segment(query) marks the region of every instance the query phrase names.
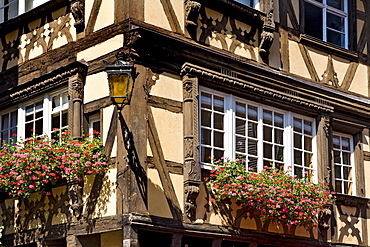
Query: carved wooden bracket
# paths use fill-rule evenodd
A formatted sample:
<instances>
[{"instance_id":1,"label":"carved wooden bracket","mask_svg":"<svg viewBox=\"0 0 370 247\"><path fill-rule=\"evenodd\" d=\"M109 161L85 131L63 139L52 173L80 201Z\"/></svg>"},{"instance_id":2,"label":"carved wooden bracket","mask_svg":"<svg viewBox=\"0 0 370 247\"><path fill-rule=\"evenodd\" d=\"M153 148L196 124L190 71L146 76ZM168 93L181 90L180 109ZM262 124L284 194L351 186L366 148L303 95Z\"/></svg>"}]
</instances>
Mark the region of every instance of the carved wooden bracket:
<instances>
[{"instance_id":1,"label":"carved wooden bracket","mask_svg":"<svg viewBox=\"0 0 370 247\"><path fill-rule=\"evenodd\" d=\"M70 6L71 12L75 20L74 26L75 26L77 33L79 33L83 31L85 27L84 16L85 18L85 1L83 0L70 0Z\"/></svg>"},{"instance_id":2,"label":"carved wooden bracket","mask_svg":"<svg viewBox=\"0 0 370 247\"><path fill-rule=\"evenodd\" d=\"M185 6L185 14L186 26L190 25L193 26L197 26L197 22L199 14L199 11L201 7L201 4L198 2L189 0L185 0L184 4Z\"/></svg>"},{"instance_id":3,"label":"carved wooden bracket","mask_svg":"<svg viewBox=\"0 0 370 247\"><path fill-rule=\"evenodd\" d=\"M75 180L69 180L68 182L67 180L67 185L68 195L70 199L72 212L72 222L77 222L81 219L83 207L83 197L82 199L83 193L83 180L79 181Z\"/></svg>"},{"instance_id":4,"label":"carved wooden bracket","mask_svg":"<svg viewBox=\"0 0 370 247\"><path fill-rule=\"evenodd\" d=\"M273 7L273 3L271 0L270 7L268 13L265 18L264 23L262 30L261 37L261 41L259 47L259 52L262 59L267 63L267 56L269 55L269 51L272 45L274 36L273 33L275 29L275 26L273 17L274 17L273 13L274 9Z\"/></svg>"}]
</instances>

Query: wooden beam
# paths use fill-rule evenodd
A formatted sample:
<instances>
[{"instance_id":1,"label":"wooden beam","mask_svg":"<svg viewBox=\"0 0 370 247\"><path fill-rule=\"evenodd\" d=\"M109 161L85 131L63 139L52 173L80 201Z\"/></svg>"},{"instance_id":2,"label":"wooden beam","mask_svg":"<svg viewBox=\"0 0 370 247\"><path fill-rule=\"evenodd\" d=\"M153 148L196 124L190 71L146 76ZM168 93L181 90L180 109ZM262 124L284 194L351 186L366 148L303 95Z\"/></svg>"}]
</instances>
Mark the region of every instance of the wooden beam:
<instances>
[{"instance_id":1,"label":"wooden beam","mask_svg":"<svg viewBox=\"0 0 370 247\"><path fill-rule=\"evenodd\" d=\"M111 157L111 153L113 148L114 141L117 134L117 119L118 115L117 110L115 107L112 116L110 125L105 143L104 150L104 152L108 159Z\"/></svg>"},{"instance_id":2,"label":"wooden beam","mask_svg":"<svg viewBox=\"0 0 370 247\"><path fill-rule=\"evenodd\" d=\"M182 34L183 32L181 28L180 24L177 17L171 2L170 0L160 0L164 10L170 26L173 32L174 32Z\"/></svg>"},{"instance_id":3,"label":"wooden beam","mask_svg":"<svg viewBox=\"0 0 370 247\"><path fill-rule=\"evenodd\" d=\"M148 104L151 106L158 108L164 109L175 113L182 113L182 103L183 102L170 99L152 95L150 95L148 100Z\"/></svg>"},{"instance_id":4,"label":"wooden beam","mask_svg":"<svg viewBox=\"0 0 370 247\"><path fill-rule=\"evenodd\" d=\"M308 52L308 49L303 44L299 43L299 48L301 52L301 54L305 63L312 80L319 82L320 80L318 75L311 58Z\"/></svg>"},{"instance_id":5,"label":"wooden beam","mask_svg":"<svg viewBox=\"0 0 370 247\"><path fill-rule=\"evenodd\" d=\"M94 1L90 15L88 21L86 25L85 31L86 35L90 34L93 32L96 22L99 12L101 4L102 4L102 0L94 0Z\"/></svg>"},{"instance_id":6,"label":"wooden beam","mask_svg":"<svg viewBox=\"0 0 370 247\"><path fill-rule=\"evenodd\" d=\"M356 62L351 62L347 70L342 83L340 87L345 90L348 90L351 85L352 82L359 64Z\"/></svg>"},{"instance_id":7,"label":"wooden beam","mask_svg":"<svg viewBox=\"0 0 370 247\"><path fill-rule=\"evenodd\" d=\"M154 162L158 172L168 204L170 208L172 215L175 220L182 221L182 215L180 205L176 196L175 190L172 183L169 172L167 168L159 138L154 119L151 109L149 107L148 112L148 125L149 129L148 138L149 142L153 155Z\"/></svg>"}]
</instances>

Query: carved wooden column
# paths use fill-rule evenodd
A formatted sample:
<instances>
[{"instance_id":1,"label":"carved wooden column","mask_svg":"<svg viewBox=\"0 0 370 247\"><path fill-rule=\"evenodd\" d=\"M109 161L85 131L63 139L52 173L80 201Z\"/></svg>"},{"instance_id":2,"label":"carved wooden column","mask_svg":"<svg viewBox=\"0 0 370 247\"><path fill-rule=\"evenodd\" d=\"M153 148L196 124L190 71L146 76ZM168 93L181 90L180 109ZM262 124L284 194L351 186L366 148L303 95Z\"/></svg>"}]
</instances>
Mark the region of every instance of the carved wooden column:
<instances>
[{"instance_id":1,"label":"carved wooden column","mask_svg":"<svg viewBox=\"0 0 370 247\"><path fill-rule=\"evenodd\" d=\"M359 132L358 132L353 135L354 145L354 165L355 169L356 187L356 195L361 197L365 197L366 193L365 192L365 180L364 173L365 175L364 166L364 160L362 135L362 131L361 131Z\"/></svg>"},{"instance_id":2,"label":"carved wooden column","mask_svg":"<svg viewBox=\"0 0 370 247\"><path fill-rule=\"evenodd\" d=\"M184 181L185 203L185 209L186 221L194 221L196 216L196 199L199 193L199 187L201 180L201 170L199 162L198 137L198 77L188 74L183 77L183 96L184 100L183 107L184 135Z\"/></svg>"}]
</instances>

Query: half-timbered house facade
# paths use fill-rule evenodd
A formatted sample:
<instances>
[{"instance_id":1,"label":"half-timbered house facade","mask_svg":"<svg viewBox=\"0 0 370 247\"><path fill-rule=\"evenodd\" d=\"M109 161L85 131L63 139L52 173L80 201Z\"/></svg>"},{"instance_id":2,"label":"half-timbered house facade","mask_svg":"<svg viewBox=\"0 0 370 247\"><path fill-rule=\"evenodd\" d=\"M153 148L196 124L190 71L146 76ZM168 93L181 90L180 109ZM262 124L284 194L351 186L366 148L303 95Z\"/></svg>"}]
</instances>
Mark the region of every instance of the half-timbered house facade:
<instances>
[{"instance_id":1,"label":"half-timbered house facade","mask_svg":"<svg viewBox=\"0 0 370 247\"><path fill-rule=\"evenodd\" d=\"M4 142L19 141L32 135L51 134L54 129L68 128L74 139L94 130L101 132L105 153L112 166L106 175L86 176L82 184L72 186L63 182L52 188L48 196L36 194L27 199L11 198L1 193L0 221L4 227L1 240L3 246L87 246L92 247L125 246L252 247L299 246L370 246L369 200L370 192L370 59L370 1L366 0L52 0L0 0L0 137ZM282 226L264 223L259 218L245 212L234 203L213 203L202 179L209 173L211 158L222 158L246 158L246 168L258 173L265 165L282 166L298 178L309 172L315 182L325 181L335 193L337 201L320 215L318 226L308 231L299 227L292 231ZM135 72L131 103L120 110L111 102L105 65L114 63L119 52L134 58Z\"/></svg>"}]
</instances>

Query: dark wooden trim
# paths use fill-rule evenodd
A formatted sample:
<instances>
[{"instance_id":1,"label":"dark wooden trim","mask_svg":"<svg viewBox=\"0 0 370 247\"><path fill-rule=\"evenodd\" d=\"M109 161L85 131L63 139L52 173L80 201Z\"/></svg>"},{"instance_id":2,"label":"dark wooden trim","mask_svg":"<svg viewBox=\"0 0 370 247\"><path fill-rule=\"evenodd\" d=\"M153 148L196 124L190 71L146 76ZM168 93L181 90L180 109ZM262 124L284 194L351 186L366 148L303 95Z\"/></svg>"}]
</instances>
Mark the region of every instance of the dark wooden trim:
<instances>
[{"instance_id":1,"label":"dark wooden trim","mask_svg":"<svg viewBox=\"0 0 370 247\"><path fill-rule=\"evenodd\" d=\"M364 161L370 161L370 151L363 151L364 159Z\"/></svg>"},{"instance_id":2,"label":"dark wooden trim","mask_svg":"<svg viewBox=\"0 0 370 247\"><path fill-rule=\"evenodd\" d=\"M301 51L302 56L307 68L309 73L312 80L318 82L320 81L320 79L318 75L313 62L309 54L308 50L305 46L300 43L298 43L300 51Z\"/></svg>"},{"instance_id":3,"label":"dark wooden trim","mask_svg":"<svg viewBox=\"0 0 370 247\"><path fill-rule=\"evenodd\" d=\"M343 194L333 194L336 198L336 204L348 206L354 207L365 204L365 205L369 203L369 198L362 197Z\"/></svg>"},{"instance_id":4,"label":"dark wooden trim","mask_svg":"<svg viewBox=\"0 0 370 247\"><path fill-rule=\"evenodd\" d=\"M105 96L107 97L102 98L89 102L85 104L84 105L84 113L87 114L100 110L102 108L108 107L108 106L112 105L112 102L109 96Z\"/></svg>"},{"instance_id":5,"label":"dark wooden trim","mask_svg":"<svg viewBox=\"0 0 370 247\"><path fill-rule=\"evenodd\" d=\"M182 113L182 102L174 100L167 98L162 97L153 95L150 95L148 100L148 104L151 106L158 108L164 109L175 113Z\"/></svg>"},{"instance_id":6,"label":"dark wooden trim","mask_svg":"<svg viewBox=\"0 0 370 247\"><path fill-rule=\"evenodd\" d=\"M105 155L109 158L111 157L111 154L116 136L117 136L117 123L118 115L116 107L115 107L113 112L109 128L107 136L105 143L104 150Z\"/></svg>"},{"instance_id":7,"label":"dark wooden trim","mask_svg":"<svg viewBox=\"0 0 370 247\"><path fill-rule=\"evenodd\" d=\"M172 31L180 34L183 33L180 24L170 0L160 0L160 1L162 5L168 21Z\"/></svg>"},{"instance_id":8,"label":"dark wooden trim","mask_svg":"<svg viewBox=\"0 0 370 247\"><path fill-rule=\"evenodd\" d=\"M92 33L94 29L99 12L102 2L102 0L94 0L94 1L90 15L86 25L85 32L86 35L88 35Z\"/></svg>"},{"instance_id":9,"label":"dark wooden trim","mask_svg":"<svg viewBox=\"0 0 370 247\"><path fill-rule=\"evenodd\" d=\"M353 61L358 61L358 55L356 52L348 50L336 45L332 44L328 42L325 42L319 39L306 34L301 34L300 39L301 37L301 43L306 44L326 53L329 53L336 56Z\"/></svg>"},{"instance_id":10,"label":"dark wooden trim","mask_svg":"<svg viewBox=\"0 0 370 247\"><path fill-rule=\"evenodd\" d=\"M286 12L288 15L293 28L293 29L298 30L299 28L299 24L297 19L297 15L295 14L293 6L291 0L285 0L286 4L287 12Z\"/></svg>"},{"instance_id":11,"label":"dark wooden trim","mask_svg":"<svg viewBox=\"0 0 370 247\"><path fill-rule=\"evenodd\" d=\"M182 175L183 175L183 164L181 163L176 162L167 160L165 160L166 166L169 172L173 174ZM154 161L154 159L152 156L148 156L147 158L147 162L148 168L156 168Z\"/></svg>"},{"instance_id":12,"label":"dark wooden trim","mask_svg":"<svg viewBox=\"0 0 370 247\"><path fill-rule=\"evenodd\" d=\"M175 220L182 221L182 217L181 208L176 195L166 164L164 157L163 151L161 147L160 141L156 127L154 118L151 110L149 107L148 112L148 123L149 131L148 138L151 149L153 154L154 162L158 172L163 188L164 193L171 211L172 215Z\"/></svg>"},{"instance_id":13,"label":"dark wooden trim","mask_svg":"<svg viewBox=\"0 0 370 247\"><path fill-rule=\"evenodd\" d=\"M355 122L337 118L333 117L332 120L331 124L334 132L335 131L353 135L357 133L362 131L365 127L366 129L366 125Z\"/></svg>"},{"instance_id":14,"label":"dark wooden trim","mask_svg":"<svg viewBox=\"0 0 370 247\"><path fill-rule=\"evenodd\" d=\"M351 62L347 70L341 85L340 87L344 90L348 90L350 87L357 70L359 64L355 62Z\"/></svg>"},{"instance_id":15,"label":"dark wooden trim","mask_svg":"<svg viewBox=\"0 0 370 247\"><path fill-rule=\"evenodd\" d=\"M355 178L356 184L355 182L356 187L352 189L356 190L356 196L362 197L366 197L366 193L365 188L366 188L365 177L364 162L363 151L362 130L353 135L354 155Z\"/></svg>"},{"instance_id":16,"label":"dark wooden trim","mask_svg":"<svg viewBox=\"0 0 370 247\"><path fill-rule=\"evenodd\" d=\"M280 27L279 29L280 35L280 50L281 62L282 70L285 71L289 72L290 70L289 48L289 44L288 33L284 28Z\"/></svg>"}]
</instances>

